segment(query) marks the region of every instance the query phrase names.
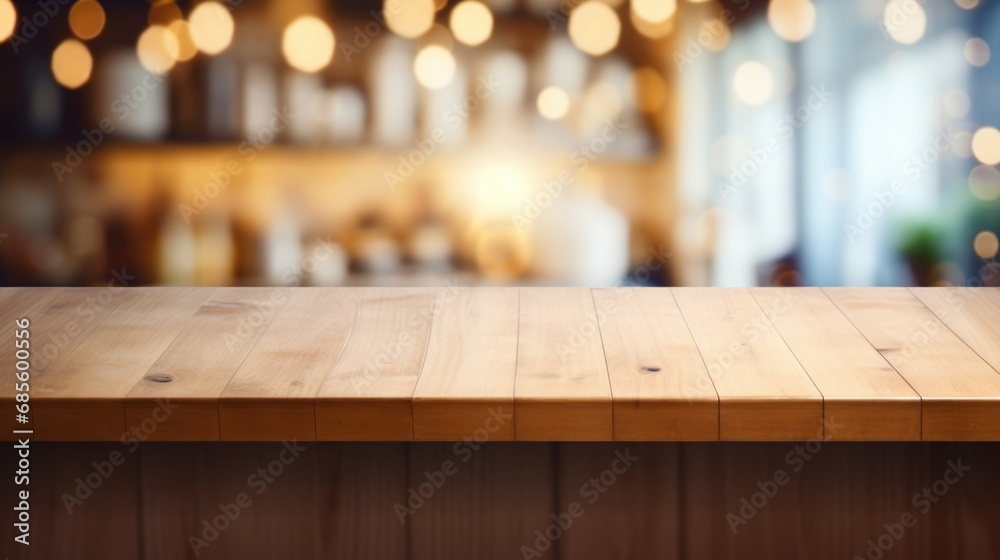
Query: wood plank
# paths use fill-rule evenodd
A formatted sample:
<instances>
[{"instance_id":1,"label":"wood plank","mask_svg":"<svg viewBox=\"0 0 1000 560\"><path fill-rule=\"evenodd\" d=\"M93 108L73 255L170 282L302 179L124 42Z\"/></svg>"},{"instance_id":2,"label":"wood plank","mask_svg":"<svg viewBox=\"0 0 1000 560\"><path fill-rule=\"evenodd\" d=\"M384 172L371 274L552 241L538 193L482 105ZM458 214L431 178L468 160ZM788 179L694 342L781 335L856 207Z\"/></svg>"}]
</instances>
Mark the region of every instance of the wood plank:
<instances>
[{"instance_id":1,"label":"wood plank","mask_svg":"<svg viewBox=\"0 0 1000 560\"><path fill-rule=\"evenodd\" d=\"M174 404L166 421L154 423L155 429L144 434L151 441L199 441L220 439L218 399L276 313L288 298L291 290L268 288L220 288L213 297L199 308L181 332L126 397L126 421L129 426L140 426L151 419L164 417L164 403Z\"/></svg>"},{"instance_id":2,"label":"wood plank","mask_svg":"<svg viewBox=\"0 0 1000 560\"><path fill-rule=\"evenodd\" d=\"M515 432L517 440L610 440L613 436L611 391L596 312L591 291L583 288L522 288L520 292L520 320L515 393Z\"/></svg>"},{"instance_id":3,"label":"wood plank","mask_svg":"<svg viewBox=\"0 0 1000 560\"><path fill-rule=\"evenodd\" d=\"M351 335L340 358L322 383L316 396L316 422L317 438L323 440L412 440L413 427L411 402L423 362L434 317L437 290L422 288L400 289L366 289L361 299Z\"/></svg>"},{"instance_id":4,"label":"wood plank","mask_svg":"<svg viewBox=\"0 0 1000 560\"><path fill-rule=\"evenodd\" d=\"M596 307L600 311L602 339L613 393L614 439L639 441L672 440L717 440L719 436L719 400L704 363L669 289L616 288L594 290Z\"/></svg>"},{"instance_id":5,"label":"wood plank","mask_svg":"<svg viewBox=\"0 0 1000 560\"><path fill-rule=\"evenodd\" d=\"M573 517L571 526L564 530L557 541L560 558L676 559L680 557L682 537L679 530L682 516L680 498L686 481L679 476L679 443L627 443L570 443L558 444L558 465L559 507L552 511L565 522ZM553 518L548 518L545 525L553 524Z\"/></svg>"},{"instance_id":6,"label":"wood plank","mask_svg":"<svg viewBox=\"0 0 1000 560\"><path fill-rule=\"evenodd\" d=\"M892 443L820 442L818 430L809 441L792 443L683 443L681 461L682 501L679 532L685 559L801 558L830 560L864 558L899 558L927 560L950 557L933 553L930 520L919 513L912 503L913 496L932 481L926 449L912 443ZM886 532L886 524L898 524L903 513L915 515L918 523L905 529L901 537L890 539L889 552L876 550L868 557L869 540L876 540Z\"/></svg>"},{"instance_id":7,"label":"wood plank","mask_svg":"<svg viewBox=\"0 0 1000 560\"><path fill-rule=\"evenodd\" d=\"M413 396L413 430L415 440L458 440L473 433L482 434L491 441L514 440L513 408L516 358L518 341L518 290L514 288L460 288L446 299L439 297L424 363Z\"/></svg>"},{"instance_id":8,"label":"wood plank","mask_svg":"<svg viewBox=\"0 0 1000 560\"><path fill-rule=\"evenodd\" d=\"M871 345L819 288L797 288L793 290L773 288L755 288L750 291L762 308L776 310L768 316L778 332L824 397L824 425L828 428L824 437L828 440L920 440L920 398L906 382Z\"/></svg>"},{"instance_id":9,"label":"wood plank","mask_svg":"<svg viewBox=\"0 0 1000 560\"><path fill-rule=\"evenodd\" d=\"M118 441L126 432L124 408L125 396L180 332L195 311L215 291L195 288L127 288L117 294L121 300L114 309L108 312L87 337L78 337L72 351L66 352L50 370L35 374L33 383L36 439L44 440Z\"/></svg>"},{"instance_id":10,"label":"wood plank","mask_svg":"<svg viewBox=\"0 0 1000 560\"><path fill-rule=\"evenodd\" d=\"M416 560L436 560L444 558L473 558L485 560L503 560L521 558L555 559L557 546L527 557L521 547L531 547L537 530L543 531L552 521L549 516L556 510L553 445L544 443L480 443L468 441L452 444L419 442L408 445L410 453L409 484L404 503L403 520L410 532L411 559Z\"/></svg>"},{"instance_id":11,"label":"wood plank","mask_svg":"<svg viewBox=\"0 0 1000 560\"><path fill-rule=\"evenodd\" d=\"M34 426L30 400L31 396L30 385L34 374L46 361L44 351L55 354L60 350L51 341L52 322L44 319L41 313L66 292L61 288L15 288L0 291L0 322L3 326L0 332L0 372L9 377L0 384L0 410L4 411L0 420L0 441L11 441L15 439L14 430L32 430ZM15 406L16 384L21 382L15 377L18 372L15 367L19 361L15 353L25 349L28 353L29 414L27 423L18 422L15 417ZM28 334L26 338L17 338L17 333L22 330L15 321L25 318L29 320ZM59 330L66 326L63 321L56 321ZM64 334L61 340L69 341L69 334ZM27 349L23 346L26 339Z\"/></svg>"},{"instance_id":12,"label":"wood plank","mask_svg":"<svg viewBox=\"0 0 1000 560\"><path fill-rule=\"evenodd\" d=\"M142 554L133 557L153 560L186 558L203 560L316 557L318 534L317 457L313 442L281 443L212 442L208 443L144 443L139 450L142 468L138 485L142 498L135 518L142 523Z\"/></svg>"},{"instance_id":13,"label":"wood plank","mask_svg":"<svg viewBox=\"0 0 1000 560\"><path fill-rule=\"evenodd\" d=\"M960 338L995 370L1000 371L1000 289L976 288L910 288L911 292Z\"/></svg>"},{"instance_id":14,"label":"wood plank","mask_svg":"<svg viewBox=\"0 0 1000 560\"><path fill-rule=\"evenodd\" d=\"M357 309L358 291L351 289L302 288L292 291L220 396L219 405L220 435L223 440L316 440L315 396L326 375L341 353L352 327Z\"/></svg>"},{"instance_id":15,"label":"wood plank","mask_svg":"<svg viewBox=\"0 0 1000 560\"><path fill-rule=\"evenodd\" d=\"M10 558L19 558L13 552L26 548L33 558L140 558L142 534L138 513L140 501L138 481L141 463L129 451L130 447L115 443L98 442L80 443L31 443L30 496L31 545L27 547L13 543L12 537L5 541L5 554L12 553ZM3 446L11 452L4 457L6 464L14 466L14 450L9 446ZM14 505L14 500L5 502Z\"/></svg>"},{"instance_id":16,"label":"wood plank","mask_svg":"<svg viewBox=\"0 0 1000 560\"><path fill-rule=\"evenodd\" d=\"M906 380L922 398L922 439L927 440L1000 440L1000 376L911 293L906 288L884 289L828 288L824 290L866 338Z\"/></svg>"},{"instance_id":17,"label":"wood plank","mask_svg":"<svg viewBox=\"0 0 1000 560\"><path fill-rule=\"evenodd\" d=\"M394 505L406 500L409 474L409 447L400 443L337 443L317 442L318 463L316 497L320 503L317 513L317 551L314 558L362 558L374 560L394 560L406 557L411 549L409 539L410 526L399 522Z\"/></svg>"},{"instance_id":18,"label":"wood plank","mask_svg":"<svg viewBox=\"0 0 1000 560\"><path fill-rule=\"evenodd\" d=\"M746 288L684 288L673 290L678 305L706 364L720 398L720 440L792 440L812 437L821 423L823 412L822 396L769 321L767 315L778 310L763 310Z\"/></svg>"}]
</instances>

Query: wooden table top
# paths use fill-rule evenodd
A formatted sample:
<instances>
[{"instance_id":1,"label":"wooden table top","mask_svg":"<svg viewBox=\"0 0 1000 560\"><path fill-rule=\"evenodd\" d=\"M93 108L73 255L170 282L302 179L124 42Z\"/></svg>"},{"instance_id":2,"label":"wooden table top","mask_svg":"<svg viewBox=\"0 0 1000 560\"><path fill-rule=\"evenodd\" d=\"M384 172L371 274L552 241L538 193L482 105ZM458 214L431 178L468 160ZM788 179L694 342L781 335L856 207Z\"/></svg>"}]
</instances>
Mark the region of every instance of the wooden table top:
<instances>
[{"instance_id":1,"label":"wooden table top","mask_svg":"<svg viewBox=\"0 0 1000 560\"><path fill-rule=\"evenodd\" d=\"M716 288L446 288L12 288L0 290L0 366L9 379L0 385L6 440L15 429L31 429L36 440L647 440L1000 440L1000 289ZM30 319L30 422L15 423L15 319Z\"/></svg>"}]
</instances>

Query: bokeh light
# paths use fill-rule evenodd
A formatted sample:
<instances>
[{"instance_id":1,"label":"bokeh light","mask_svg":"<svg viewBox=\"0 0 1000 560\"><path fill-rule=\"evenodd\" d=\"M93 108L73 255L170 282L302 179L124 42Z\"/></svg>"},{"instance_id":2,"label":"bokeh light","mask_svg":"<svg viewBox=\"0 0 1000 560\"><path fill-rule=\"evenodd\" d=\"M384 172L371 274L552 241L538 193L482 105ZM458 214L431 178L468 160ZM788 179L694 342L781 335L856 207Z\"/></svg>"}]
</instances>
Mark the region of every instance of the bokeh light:
<instances>
[{"instance_id":1,"label":"bokeh light","mask_svg":"<svg viewBox=\"0 0 1000 560\"><path fill-rule=\"evenodd\" d=\"M650 23L656 24L661 23L672 17L677 9L677 5L676 0L631 0L631 9L637 18Z\"/></svg>"},{"instance_id":2,"label":"bokeh light","mask_svg":"<svg viewBox=\"0 0 1000 560\"><path fill-rule=\"evenodd\" d=\"M569 107L569 98L567 94L563 89L553 86L549 86L542 90L537 97L537 106L540 114L545 118L549 120L558 120L562 118L567 114Z\"/></svg>"},{"instance_id":3,"label":"bokeh light","mask_svg":"<svg viewBox=\"0 0 1000 560\"><path fill-rule=\"evenodd\" d=\"M17 11L13 4L10 0L0 0L0 42L7 40L13 33L16 26L17 16Z\"/></svg>"},{"instance_id":4,"label":"bokeh light","mask_svg":"<svg viewBox=\"0 0 1000 560\"><path fill-rule=\"evenodd\" d=\"M335 38L333 32L327 24L315 16L303 16L289 24L284 31L282 41L282 52L287 62L295 69L309 73L314 73L328 66L332 60L335 46Z\"/></svg>"},{"instance_id":5,"label":"bokeh light","mask_svg":"<svg viewBox=\"0 0 1000 560\"><path fill-rule=\"evenodd\" d=\"M913 44L920 40L925 34L927 22L926 12L917 0L890 0L884 11L882 25L886 33L894 40L905 45Z\"/></svg>"},{"instance_id":6,"label":"bokeh light","mask_svg":"<svg viewBox=\"0 0 1000 560\"><path fill-rule=\"evenodd\" d=\"M189 16L189 29L193 42L201 52L211 55L217 54L223 51L231 44L234 31L234 23L231 15L225 7L216 2L207 2L197 5Z\"/></svg>"},{"instance_id":7,"label":"bokeh light","mask_svg":"<svg viewBox=\"0 0 1000 560\"><path fill-rule=\"evenodd\" d=\"M175 4L173 0L155 0L150 9L148 16L148 21L149 25L157 25L168 26L175 21L183 18L180 8Z\"/></svg>"},{"instance_id":8,"label":"bokeh light","mask_svg":"<svg viewBox=\"0 0 1000 560\"><path fill-rule=\"evenodd\" d=\"M1000 198L1000 171L991 166L981 165L976 167L970 172L969 179L969 189L973 196L980 200L989 202Z\"/></svg>"},{"instance_id":9,"label":"bokeh light","mask_svg":"<svg viewBox=\"0 0 1000 560\"><path fill-rule=\"evenodd\" d=\"M982 259L991 259L996 256L1000 245L997 235L990 231L982 231L975 236L973 245L975 253Z\"/></svg>"},{"instance_id":10,"label":"bokeh light","mask_svg":"<svg viewBox=\"0 0 1000 560\"><path fill-rule=\"evenodd\" d=\"M106 18L105 13L101 5L96 0L80 0L71 7L68 18L71 31L79 38L85 40L91 39L99 35L105 26Z\"/></svg>"},{"instance_id":11,"label":"bokeh light","mask_svg":"<svg viewBox=\"0 0 1000 560\"><path fill-rule=\"evenodd\" d=\"M759 106L771 99L774 92L774 79L770 70L758 61L748 61L739 66L735 72L732 81L734 90L738 99L749 106Z\"/></svg>"},{"instance_id":12,"label":"bokeh light","mask_svg":"<svg viewBox=\"0 0 1000 560\"><path fill-rule=\"evenodd\" d=\"M430 29L434 21L435 7L433 0L402 0L398 1L386 0L383 10L383 17L389 29L399 36L412 39L420 37Z\"/></svg>"},{"instance_id":13,"label":"bokeh light","mask_svg":"<svg viewBox=\"0 0 1000 560\"><path fill-rule=\"evenodd\" d=\"M728 46L731 36L731 32L728 25L723 21L719 19L706 20L702 27L702 33L699 37L705 37L705 48L713 52L720 52Z\"/></svg>"},{"instance_id":14,"label":"bokeh light","mask_svg":"<svg viewBox=\"0 0 1000 560\"><path fill-rule=\"evenodd\" d=\"M481 2L473 0L467 0L456 5L451 12L449 21L452 34L458 41L471 46L476 46L485 42L491 35L494 23L492 14L487 6Z\"/></svg>"},{"instance_id":15,"label":"bokeh light","mask_svg":"<svg viewBox=\"0 0 1000 560\"><path fill-rule=\"evenodd\" d=\"M142 65L151 72L161 74L166 72L173 68L177 60L180 50L179 44L175 35L164 26L156 25L148 27L140 36L137 45L137 54Z\"/></svg>"},{"instance_id":16,"label":"bokeh light","mask_svg":"<svg viewBox=\"0 0 1000 560\"><path fill-rule=\"evenodd\" d=\"M589 0L579 5L570 13L568 30L570 38L575 46L583 52L595 56L600 56L612 50L618 44L621 28L621 24L617 14L606 4L593 0Z\"/></svg>"},{"instance_id":17,"label":"bokeh light","mask_svg":"<svg viewBox=\"0 0 1000 560\"><path fill-rule=\"evenodd\" d=\"M768 7L767 17L771 27L778 36L790 42L800 42L813 33L816 21L816 9L811 0L771 0Z\"/></svg>"},{"instance_id":18,"label":"bokeh light","mask_svg":"<svg viewBox=\"0 0 1000 560\"><path fill-rule=\"evenodd\" d=\"M982 67L989 63L991 52L989 45L981 38L975 37L968 40L964 47L964 56L967 62L972 65L978 67Z\"/></svg>"},{"instance_id":19,"label":"bokeh light","mask_svg":"<svg viewBox=\"0 0 1000 560\"><path fill-rule=\"evenodd\" d=\"M451 82L455 73L455 60L450 51L438 45L429 45L419 51L414 61L414 70L417 81L426 88L434 90L442 88Z\"/></svg>"},{"instance_id":20,"label":"bokeh light","mask_svg":"<svg viewBox=\"0 0 1000 560\"><path fill-rule=\"evenodd\" d=\"M93 66L93 59L87 47L81 42L75 39L66 39L54 50L51 62L51 69L56 80L61 85L70 89L78 88L87 82L90 77Z\"/></svg>"},{"instance_id":21,"label":"bokeh light","mask_svg":"<svg viewBox=\"0 0 1000 560\"><path fill-rule=\"evenodd\" d=\"M995 165L1000 163L1000 131L993 127L983 127L976 131L972 139L972 151L977 160L986 165Z\"/></svg>"},{"instance_id":22,"label":"bokeh light","mask_svg":"<svg viewBox=\"0 0 1000 560\"><path fill-rule=\"evenodd\" d=\"M171 22L168 28L174 36L178 45L177 61L187 61L194 57L198 51L197 46L195 45L191 36L189 25L185 20L181 19Z\"/></svg>"},{"instance_id":23,"label":"bokeh light","mask_svg":"<svg viewBox=\"0 0 1000 560\"><path fill-rule=\"evenodd\" d=\"M629 10L629 17L634 28L642 35L650 39L659 39L667 36L671 34L674 28L675 18L668 18L658 22L652 22L639 17L634 10Z\"/></svg>"}]
</instances>

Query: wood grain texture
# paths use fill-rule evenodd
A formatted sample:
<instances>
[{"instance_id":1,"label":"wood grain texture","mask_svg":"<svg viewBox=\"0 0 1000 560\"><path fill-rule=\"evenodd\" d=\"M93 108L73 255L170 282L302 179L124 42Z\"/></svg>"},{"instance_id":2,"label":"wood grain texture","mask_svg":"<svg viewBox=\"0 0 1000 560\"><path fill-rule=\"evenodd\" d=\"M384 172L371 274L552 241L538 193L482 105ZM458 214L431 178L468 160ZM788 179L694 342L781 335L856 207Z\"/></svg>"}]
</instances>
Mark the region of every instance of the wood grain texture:
<instances>
[{"instance_id":1,"label":"wood grain texture","mask_svg":"<svg viewBox=\"0 0 1000 560\"><path fill-rule=\"evenodd\" d=\"M953 332L995 370L1000 372L1000 300L997 296L1000 289L969 288L938 289L934 288L913 288L909 290Z\"/></svg>"},{"instance_id":2,"label":"wood grain texture","mask_svg":"<svg viewBox=\"0 0 1000 560\"><path fill-rule=\"evenodd\" d=\"M30 546L14 543L13 510L4 515L3 554L11 559L88 558L124 559L141 557L142 528L139 519L140 497L139 486L140 464L122 444L100 442L46 443L32 442L30 454ZM0 485L2 497L11 509L15 504L11 476ZM5 444L0 456L5 464L15 466L17 449Z\"/></svg>"},{"instance_id":3,"label":"wood grain texture","mask_svg":"<svg viewBox=\"0 0 1000 560\"><path fill-rule=\"evenodd\" d=\"M515 437L519 440L609 440L613 438L611 390L593 298L590 289L574 288L558 289L536 288L522 288L520 292L520 319L515 392Z\"/></svg>"},{"instance_id":4,"label":"wood grain texture","mask_svg":"<svg viewBox=\"0 0 1000 560\"><path fill-rule=\"evenodd\" d=\"M126 419L128 426L140 426L150 418L165 418L155 424L156 429L144 435L151 441L195 441L220 439L218 401L224 390L257 342L270 320L288 298L290 290L258 288L220 288L210 300L201 305L181 332L126 396Z\"/></svg>"},{"instance_id":5,"label":"wood grain texture","mask_svg":"<svg viewBox=\"0 0 1000 560\"><path fill-rule=\"evenodd\" d=\"M553 512L567 520L566 513L574 520L557 541L560 558L676 559L680 557L682 536L679 530L681 521L680 498L684 482L679 469L679 444L629 443L568 443L558 444L558 462L559 508ZM546 524L554 523L551 517Z\"/></svg>"},{"instance_id":6,"label":"wood grain texture","mask_svg":"<svg viewBox=\"0 0 1000 560\"><path fill-rule=\"evenodd\" d=\"M415 560L434 560L444 558L480 558L486 560L501 560L525 557L522 547L531 547L536 537L534 533L552 522L550 516L555 510L554 451L552 443L482 443L470 441L451 444L418 442L409 445L410 461L409 486L404 504L412 513L404 512L404 520L410 532L411 557ZM555 559L555 547L551 547L530 558Z\"/></svg>"},{"instance_id":7,"label":"wood grain texture","mask_svg":"<svg viewBox=\"0 0 1000 560\"><path fill-rule=\"evenodd\" d=\"M717 440L719 436L719 406L718 397L701 356L669 289L655 289L619 288L594 290L595 303L601 320L601 332L614 401L614 439L644 441L667 440Z\"/></svg>"},{"instance_id":8,"label":"wood grain texture","mask_svg":"<svg viewBox=\"0 0 1000 560\"><path fill-rule=\"evenodd\" d=\"M185 326L198 307L215 290L156 288L123 289L114 296L121 300L115 308L106 313L87 337L78 337L72 351L64 351L60 360L46 371L38 373L33 377L35 435L38 440L119 440L126 431L124 401L127 394Z\"/></svg>"},{"instance_id":9,"label":"wood grain texture","mask_svg":"<svg viewBox=\"0 0 1000 560\"><path fill-rule=\"evenodd\" d=\"M532 559L682 559L803 558L831 560L869 556L870 543L880 539L887 551L880 558L992 560L1000 553L999 517L995 505L1000 498L1000 452L996 445L973 442L825 442L815 439L804 442L561 443L496 442L482 446L465 462L449 443L305 443L298 457L281 460L285 444L251 442L46 443L32 446L31 492L32 546L7 545L3 553L11 558L205 559L344 558L525 558L524 543L534 548L539 532L554 535L551 546ZM461 465L420 505L402 524L395 511L448 459ZM576 501L584 510L564 531L549 528ZM219 515L243 491L252 502L229 521ZM0 502L14 505L12 477L0 484ZM14 511L7 511L1 535L12 544ZM0 461L13 465L17 450L3 445ZM636 458L631 466L615 465L618 450ZM916 522L900 531L900 518L911 514ZM204 538L208 546L195 550L189 537ZM965 473L956 479L952 465L961 466ZM206 533L206 522L225 528ZM619 468L613 479L603 471Z\"/></svg>"},{"instance_id":10,"label":"wood grain texture","mask_svg":"<svg viewBox=\"0 0 1000 560\"><path fill-rule=\"evenodd\" d=\"M222 392L219 402L220 436L228 440L316 440L315 396L329 370L337 362L351 331L358 305L357 290L308 288L287 292L287 301L282 296L285 292L274 292L273 317L268 324L257 327L265 330L250 353Z\"/></svg>"},{"instance_id":11,"label":"wood grain texture","mask_svg":"<svg viewBox=\"0 0 1000 560\"><path fill-rule=\"evenodd\" d=\"M40 440L285 440L544 440L776 440L810 438L823 420L838 431L824 434L827 439L878 440L1000 440L1000 322L995 321L1000 289L703 289L445 288L396 289L182 288L0 289L3 316L26 315L32 320L32 426ZM0 334L11 348L0 356L0 365L13 363L13 327ZM12 407L13 385L0 389L0 403ZM5 440L15 427L9 415Z\"/></svg>"},{"instance_id":12,"label":"wood grain texture","mask_svg":"<svg viewBox=\"0 0 1000 560\"><path fill-rule=\"evenodd\" d=\"M386 290L378 289L365 290L360 302L351 335L340 358L324 380L316 395L316 426L318 440L410 440L413 436L413 428L411 402L424 360L434 316L438 291L424 288Z\"/></svg>"},{"instance_id":13,"label":"wood grain texture","mask_svg":"<svg viewBox=\"0 0 1000 560\"><path fill-rule=\"evenodd\" d=\"M142 523L142 558L151 559L299 558L316 556L318 535L316 523L302 521L315 518L317 511L317 457L313 442L259 443L183 443L145 444L136 451L142 466L139 487L142 498L140 519Z\"/></svg>"},{"instance_id":14,"label":"wood grain texture","mask_svg":"<svg viewBox=\"0 0 1000 560\"><path fill-rule=\"evenodd\" d=\"M824 437L828 440L915 440L920 439L920 398L906 382L867 341L819 288L802 288L793 290L770 288L757 288L750 291L764 309L776 310L769 315L771 322L824 397L824 424L827 428Z\"/></svg>"},{"instance_id":15,"label":"wood grain texture","mask_svg":"<svg viewBox=\"0 0 1000 560\"><path fill-rule=\"evenodd\" d=\"M1000 375L945 325L907 289L862 290L845 288L829 288L824 290L852 322L914 389L922 398L922 440L1000 440Z\"/></svg>"},{"instance_id":16,"label":"wood grain texture","mask_svg":"<svg viewBox=\"0 0 1000 560\"><path fill-rule=\"evenodd\" d=\"M71 337L65 332L66 324L63 320L48 321L41 319L40 312L53 307L65 307L64 302L59 302L59 297L66 292L61 289L16 288L0 292L0 325L4 325L0 334L0 371L9 377L9 382L0 383L0 410L6 411L0 421L0 440L9 441L15 439L13 430L33 430L33 414L28 414L28 423L17 422L15 418L15 398L18 380L16 376L21 370L15 368L18 362L17 351L28 350L29 400L31 377L41 364L46 365L45 351L54 357L60 350L54 341L52 335L58 333L60 342L67 345ZM27 338L18 338L17 333L23 331L16 322L25 318L30 319ZM74 324L71 329L76 336L78 327ZM70 300L77 301L75 295Z\"/></svg>"},{"instance_id":17,"label":"wood grain texture","mask_svg":"<svg viewBox=\"0 0 1000 560\"><path fill-rule=\"evenodd\" d=\"M672 291L704 359L720 399L720 440L787 440L811 438L821 425L823 402L821 394L776 331L767 316L768 312L775 313L777 309L763 310L746 288L681 288Z\"/></svg>"},{"instance_id":18,"label":"wood grain texture","mask_svg":"<svg viewBox=\"0 0 1000 560\"><path fill-rule=\"evenodd\" d=\"M406 501L410 474L409 447L400 443L333 443L317 442L317 484L314 490L319 503L316 518L317 542L317 558L363 558L375 560L392 560L408 557L410 526L400 522L396 514L395 505Z\"/></svg>"},{"instance_id":19,"label":"wood grain texture","mask_svg":"<svg viewBox=\"0 0 1000 560\"><path fill-rule=\"evenodd\" d=\"M513 409L516 359L518 342L518 290L510 288L461 289L438 300L425 360L412 398L414 438L418 440L459 440L478 432L486 434L490 441L514 440Z\"/></svg>"}]
</instances>

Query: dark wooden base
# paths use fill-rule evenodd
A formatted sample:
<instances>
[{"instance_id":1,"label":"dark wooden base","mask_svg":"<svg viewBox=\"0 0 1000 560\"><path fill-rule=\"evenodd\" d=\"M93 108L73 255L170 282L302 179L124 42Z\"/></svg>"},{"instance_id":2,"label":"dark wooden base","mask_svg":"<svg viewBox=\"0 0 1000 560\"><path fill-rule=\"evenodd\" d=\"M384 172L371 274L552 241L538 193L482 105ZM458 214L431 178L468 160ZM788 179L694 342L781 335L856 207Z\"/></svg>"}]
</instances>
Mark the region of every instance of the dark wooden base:
<instances>
[{"instance_id":1,"label":"dark wooden base","mask_svg":"<svg viewBox=\"0 0 1000 560\"><path fill-rule=\"evenodd\" d=\"M31 546L15 544L13 478L17 458L8 443L0 454L7 469L2 488L4 554L10 558L199 559L359 558L370 559L638 559L811 558L987 559L1000 557L1000 445L967 443L490 443L486 444L330 443L305 442L300 450L278 443L34 444L31 453Z\"/></svg>"}]
</instances>

